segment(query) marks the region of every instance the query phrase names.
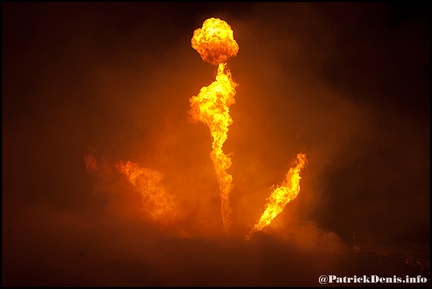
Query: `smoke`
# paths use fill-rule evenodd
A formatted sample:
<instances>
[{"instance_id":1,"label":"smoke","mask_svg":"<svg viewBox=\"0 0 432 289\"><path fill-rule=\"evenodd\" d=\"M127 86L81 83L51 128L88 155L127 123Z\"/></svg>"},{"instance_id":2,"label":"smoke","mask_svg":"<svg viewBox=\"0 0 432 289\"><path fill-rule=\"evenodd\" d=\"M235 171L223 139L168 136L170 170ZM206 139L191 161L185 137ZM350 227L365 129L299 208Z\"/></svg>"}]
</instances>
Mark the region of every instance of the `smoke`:
<instances>
[{"instance_id":1,"label":"smoke","mask_svg":"<svg viewBox=\"0 0 432 289\"><path fill-rule=\"evenodd\" d=\"M195 5L166 3L3 3L3 10L2 185L3 285L107 285L112 286L251 285L276 286L315 285L321 274L364 273L370 267L355 267L347 256L352 244L373 236L429 244L430 225L429 184L429 16L421 8L375 3L211 3ZM232 192L233 234L225 238L220 217L219 189L210 157L211 140L207 126L188 122L189 98L214 79L216 68L201 60L189 42L193 33L208 17L218 17L228 22L241 49L228 63L233 79L237 84L236 103L230 111L233 121L223 150L231 156L234 187ZM163 174L159 185L175 198L180 218L173 224L163 225L153 222L136 189L114 165L122 159ZM243 238L259 218L272 186L282 181L299 151L307 153L308 165L302 172L300 193L267 228L247 241ZM393 267L380 266L388 275L413 273L418 271L391 271ZM86 167L85 156L98 166Z\"/></svg>"},{"instance_id":2,"label":"smoke","mask_svg":"<svg viewBox=\"0 0 432 289\"><path fill-rule=\"evenodd\" d=\"M233 123L228 145L242 146L236 153L232 168L239 174L245 172L243 165L250 164L250 173L242 174L244 182L236 187L257 181L258 174L265 188L276 182L291 156L300 150L308 153L308 167L304 172L299 200L309 216L348 237L355 230L369 226L389 236L412 234L412 227L427 227L429 185L425 175L429 170L429 160L428 90L424 74L428 68L428 42L423 18L406 15L399 23L389 17L397 7L361 5L344 5L271 4L263 5L252 13L251 20L231 23L242 48L231 66L239 82L236 109L232 111ZM248 203L255 197L247 196L240 201ZM250 210L250 204L244 204L246 210ZM427 228L422 237L428 238ZM257 196L259 203L263 199Z\"/></svg>"}]
</instances>

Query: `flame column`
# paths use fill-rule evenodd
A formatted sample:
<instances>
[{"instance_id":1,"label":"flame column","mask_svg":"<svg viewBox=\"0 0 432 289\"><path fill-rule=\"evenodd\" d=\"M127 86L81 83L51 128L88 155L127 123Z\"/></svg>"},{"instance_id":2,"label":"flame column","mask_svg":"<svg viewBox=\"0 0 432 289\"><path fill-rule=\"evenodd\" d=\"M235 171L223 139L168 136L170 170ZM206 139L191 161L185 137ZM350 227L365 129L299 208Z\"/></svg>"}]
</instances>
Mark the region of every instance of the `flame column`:
<instances>
[{"instance_id":1,"label":"flame column","mask_svg":"<svg viewBox=\"0 0 432 289\"><path fill-rule=\"evenodd\" d=\"M203 22L203 27L195 30L191 42L192 46L201 56L204 61L218 66L216 80L208 86L201 88L200 93L196 96L190 98L191 109L189 110L189 114L194 121L200 121L204 123L209 127L212 138L212 151L210 155L214 165L220 190L221 204L221 212L223 224L225 231L229 230L231 223L231 216L230 193L233 188L233 178L227 172L231 165L231 158L223 153L223 145L227 138L228 132L228 128L233 121L229 113L229 106L235 103L235 88L237 85L232 79L231 74L226 67L226 63L229 58L235 56L240 48L233 37L233 32L228 24L223 20L216 18L210 18Z\"/></svg>"}]
</instances>

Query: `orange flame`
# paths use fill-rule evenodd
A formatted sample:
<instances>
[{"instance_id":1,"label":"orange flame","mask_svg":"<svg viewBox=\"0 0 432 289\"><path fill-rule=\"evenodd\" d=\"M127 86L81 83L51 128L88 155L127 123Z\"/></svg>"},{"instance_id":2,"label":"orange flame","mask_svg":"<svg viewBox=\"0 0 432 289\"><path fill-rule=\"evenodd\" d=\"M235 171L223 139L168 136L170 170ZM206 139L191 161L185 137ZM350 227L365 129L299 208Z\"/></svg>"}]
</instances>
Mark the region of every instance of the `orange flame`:
<instances>
[{"instance_id":1,"label":"orange flame","mask_svg":"<svg viewBox=\"0 0 432 289\"><path fill-rule=\"evenodd\" d=\"M239 47L233 36L233 32L229 24L222 20L217 18L210 18L205 20L202 27L195 30L191 42L192 47L199 53L204 61L216 65L227 62L230 57L236 57Z\"/></svg>"},{"instance_id":2,"label":"orange flame","mask_svg":"<svg viewBox=\"0 0 432 289\"><path fill-rule=\"evenodd\" d=\"M167 194L164 187L159 183L162 181L163 177L162 173L146 168L138 166L137 164L130 161L121 161L116 164L117 169L128 177L128 179L139 191L148 210L150 216L153 220L161 222L170 222L174 220L175 214L175 209L173 200L173 196Z\"/></svg>"},{"instance_id":3,"label":"orange flame","mask_svg":"<svg viewBox=\"0 0 432 289\"><path fill-rule=\"evenodd\" d=\"M188 112L194 121L201 121L209 127L212 138L212 151L210 156L213 161L220 190L222 222L225 230L228 230L231 224L231 208L229 195L233 187L233 177L226 172L231 166L231 158L223 153L223 145L227 138L228 128L233 121L229 113L229 106L235 103L234 97L236 84L232 79L231 74L226 67L226 61L237 54L239 47L233 37L233 32L228 24L224 21L217 18L209 18L203 22L203 27L195 30L191 42L193 48L198 51L204 61L218 66L216 80L208 86L201 89L199 94L190 98L191 108Z\"/></svg>"},{"instance_id":4,"label":"orange flame","mask_svg":"<svg viewBox=\"0 0 432 289\"><path fill-rule=\"evenodd\" d=\"M264 212L259 220L246 237L248 239L256 232L262 230L264 227L269 225L276 216L280 214L288 203L296 198L299 193L300 189L300 170L305 167L307 161L305 153L298 153L297 156L297 164L294 168L290 168L287 174L285 179L281 185L275 189L267 200Z\"/></svg>"}]
</instances>

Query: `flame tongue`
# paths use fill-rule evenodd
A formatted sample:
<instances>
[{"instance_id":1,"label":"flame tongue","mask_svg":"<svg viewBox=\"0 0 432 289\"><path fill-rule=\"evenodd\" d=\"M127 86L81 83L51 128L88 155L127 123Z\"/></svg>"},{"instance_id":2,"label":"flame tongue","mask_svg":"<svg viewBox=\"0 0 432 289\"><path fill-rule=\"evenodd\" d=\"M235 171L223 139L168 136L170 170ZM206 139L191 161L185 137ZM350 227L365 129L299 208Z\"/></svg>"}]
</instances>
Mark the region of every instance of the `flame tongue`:
<instances>
[{"instance_id":1,"label":"flame tongue","mask_svg":"<svg viewBox=\"0 0 432 289\"><path fill-rule=\"evenodd\" d=\"M202 27L195 30L191 42L192 47L199 53L204 61L216 65L227 62L228 59L236 56L239 49L239 47L233 36L233 32L229 24L222 20L217 18L210 18L205 20Z\"/></svg>"},{"instance_id":2,"label":"flame tongue","mask_svg":"<svg viewBox=\"0 0 432 289\"><path fill-rule=\"evenodd\" d=\"M247 236L247 239L251 237L253 233L259 231L266 226L270 224L275 217L282 212L286 205L291 201L296 198L299 193L300 189L300 171L306 164L307 160L305 154L301 153L297 155L297 164L294 168L290 168L287 174L285 179L281 185L275 189L267 200L264 212L259 220Z\"/></svg>"}]
</instances>

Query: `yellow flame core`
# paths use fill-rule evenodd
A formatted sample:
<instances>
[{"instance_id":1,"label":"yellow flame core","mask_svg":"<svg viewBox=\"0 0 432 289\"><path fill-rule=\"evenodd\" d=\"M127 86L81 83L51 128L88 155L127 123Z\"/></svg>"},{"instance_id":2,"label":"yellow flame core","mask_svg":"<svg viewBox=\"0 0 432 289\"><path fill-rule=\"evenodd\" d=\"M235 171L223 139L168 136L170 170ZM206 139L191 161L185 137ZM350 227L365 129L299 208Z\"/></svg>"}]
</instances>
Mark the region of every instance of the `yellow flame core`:
<instances>
[{"instance_id":1,"label":"yellow flame core","mask_svg":"<svg viewBox=\"0 0 432 289\"><path fill-rule=\"evenodd\" d=\"M129 182L134 185L141 194L143 201L146 205L149 214L152 219L161 222L171 222L174 218L174 206L173 197L165 192L165 187L160 184L163 178L163 174L159 172L140 166L130 161L121 161L116 164L117 169L128 177Z\"/></svg>"},{"instance_id":2,"label":"yellow flame core","mask_svg":"<svg viewBox=\"0 0 432 289\"><path fill-rule=\"evenodd\" d=\"M269 225L275 217L281 213L289 202L295 199L298 195L300 191L300 179L301 181L300 173L301 169L305 167L307 161L306 154L300 153L297 156L297 164L294 168L290 168L283 183L278 187L274 189L267 201L264 212L259 220L247 236L248 239L254 233L263 229L264 227Z\"/></svg>"},{"instance_id":3,"label":"yellow flame core","mask_svg":"<svg viewBox=\"0 0 432 289\"><path fill-rule=\"evenodd\" d=\"M195 30L191 42L192 47L200 54L203 61L216 65L227 62L228 59L236 56L239 49L239 47L233 36L233 31L228 23L218 18L210 18L205 20L202 27Z\"/></svg>"}]
</instances>

